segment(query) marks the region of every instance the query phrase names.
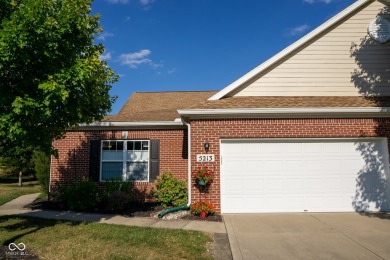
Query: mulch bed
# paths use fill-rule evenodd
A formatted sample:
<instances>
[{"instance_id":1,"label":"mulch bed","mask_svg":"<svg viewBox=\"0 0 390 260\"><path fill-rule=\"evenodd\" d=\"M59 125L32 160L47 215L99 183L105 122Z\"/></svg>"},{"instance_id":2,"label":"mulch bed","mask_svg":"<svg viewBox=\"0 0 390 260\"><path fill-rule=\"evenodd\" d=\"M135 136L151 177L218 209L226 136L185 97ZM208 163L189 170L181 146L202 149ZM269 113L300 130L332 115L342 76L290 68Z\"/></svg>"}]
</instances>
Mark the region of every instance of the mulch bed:
<instances>
[{"instance_id":1,"label":"mulch bed","mask_svg":"<svg viewBox=\"0 0 390 260\"><path fill-rule=\"evenodd\" d=\"M132 203L130 207L126 209L122 210L113 211L109 210L95 209L96 210L87 211L87 213L113 214L129 217L154 217L160 212L165 209L157 203L149 202L146 203ZM38 198L30 204L25 206L25 208L47 210L68 210L64 206L57 202ZM222 217L218 214L214 214L206 217L205 219L201 219L197 216L191 215L187 215L180 217L180 219L187 220L196 220L209 221L222 222Z\"/></svg>"}]
</instances>

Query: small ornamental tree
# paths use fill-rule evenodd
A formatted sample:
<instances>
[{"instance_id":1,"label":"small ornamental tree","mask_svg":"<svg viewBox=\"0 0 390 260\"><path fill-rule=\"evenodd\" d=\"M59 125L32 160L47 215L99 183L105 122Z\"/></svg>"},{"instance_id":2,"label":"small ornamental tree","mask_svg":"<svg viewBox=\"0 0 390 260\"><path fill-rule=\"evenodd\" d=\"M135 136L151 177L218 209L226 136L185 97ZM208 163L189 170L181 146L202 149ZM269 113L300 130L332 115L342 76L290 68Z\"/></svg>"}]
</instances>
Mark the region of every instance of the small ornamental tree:
<instances>
[{"instance_id":1,"label":"small ornamental tree","mask_svg":"<svg viewBox=\"0 0 390 260\"><path fill-rule=\"evenodd\" d=\"M61 137L68 128L76 126L80 123L89 123L101 119L110 111L115 98L109 96L109 92L117 77L104 60L100 60L99 56L104 52L104 47L100 44L94 44L94 38L103 30L99 25L99 16L90 14L92 0L0 0L0 146L7 148L17 146L23 149L27 147L40 148L45 151L50 146L53 139Z\"/></svg>"}]
</instances>

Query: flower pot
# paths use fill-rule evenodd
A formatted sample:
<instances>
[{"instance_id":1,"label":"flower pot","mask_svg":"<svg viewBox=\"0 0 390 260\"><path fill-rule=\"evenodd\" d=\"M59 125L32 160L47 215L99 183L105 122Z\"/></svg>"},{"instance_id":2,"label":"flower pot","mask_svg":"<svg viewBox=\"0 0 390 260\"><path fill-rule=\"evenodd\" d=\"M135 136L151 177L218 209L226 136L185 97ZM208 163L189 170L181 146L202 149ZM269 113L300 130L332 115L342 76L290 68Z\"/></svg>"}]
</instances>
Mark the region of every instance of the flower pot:
<instances>
[{"instance_id":1,"label":"flower pot","mask_svg":"<svg viewBox=\"0 0 390 260\"><path fill-rule=\"evenodd\" d=\"M198 185L202 186L206 186L207 184L207 182L203 180L198 179L200 180L198 180Z\"/></svg>"},{"instance_id":2,"label":"flower pot","mask_svg":"<svg viewBox=\"0 0 390 260\"><path fill-rule=\"evenodd\" d=\"M200 218L203 219L207 217L208 213L209 212L201 212L199 215Z\"/></svg>"}]
</instances>

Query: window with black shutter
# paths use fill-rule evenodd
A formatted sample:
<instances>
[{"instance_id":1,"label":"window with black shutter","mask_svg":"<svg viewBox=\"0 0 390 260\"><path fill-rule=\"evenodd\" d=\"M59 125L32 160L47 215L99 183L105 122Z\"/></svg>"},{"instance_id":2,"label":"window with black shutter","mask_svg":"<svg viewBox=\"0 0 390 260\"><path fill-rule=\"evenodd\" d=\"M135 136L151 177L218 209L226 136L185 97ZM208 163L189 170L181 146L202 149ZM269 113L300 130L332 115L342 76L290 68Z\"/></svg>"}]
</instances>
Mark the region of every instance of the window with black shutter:
<instances>
[{"instance_id":1,"label":"window with black shutter","mask_svg":"<svg viewBox=\"0 0 390 260\"><path fill-rule=\"evenodd\" d=\"M98 164L101 166L100 173L100 181L103 181L115 179L119 179L125 181L137 181L152 182L157 178L159 169L159 140L102 140L100 146L101 160Z\"/></svg>"}]
</instances>

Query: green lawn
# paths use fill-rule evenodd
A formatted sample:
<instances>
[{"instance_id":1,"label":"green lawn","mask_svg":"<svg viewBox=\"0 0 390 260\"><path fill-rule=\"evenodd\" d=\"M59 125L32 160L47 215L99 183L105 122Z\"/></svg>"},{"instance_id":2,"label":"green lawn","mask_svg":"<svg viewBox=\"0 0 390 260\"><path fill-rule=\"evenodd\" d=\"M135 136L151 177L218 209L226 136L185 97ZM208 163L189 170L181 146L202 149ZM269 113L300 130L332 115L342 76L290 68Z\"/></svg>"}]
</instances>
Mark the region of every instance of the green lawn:
<instances>
[{"instance_id":1,"label":"green lawn","mask_svg":"<svg viewBox=\"0 0 390 260\"><path fill-rule=\"evenodd\" d=\"M0 217L0 244L7 246L11 243L24 243L29 251L30 250L41 259L212 259L211 255L206 248L207 243L212 241L211 237L200 232L195 231L173 230L153 228L146 228L104 224L98 223L86 223L66 221L48 220L44 219L8 216Z\"/></svg>"},{"instance_id":2,"label":"green lawn","mask_svg":"<svg viewBox=\"0 0 390 260\"><path fill-rule=\"evenodd\" d=\"M22 195L41 192L41 188L40 187L36 181L23 182L23 186L19 187L17 181L10 184L8 180L6 180L0 179L0 205L2 205Z\"/></svg>"}]
</instances>

